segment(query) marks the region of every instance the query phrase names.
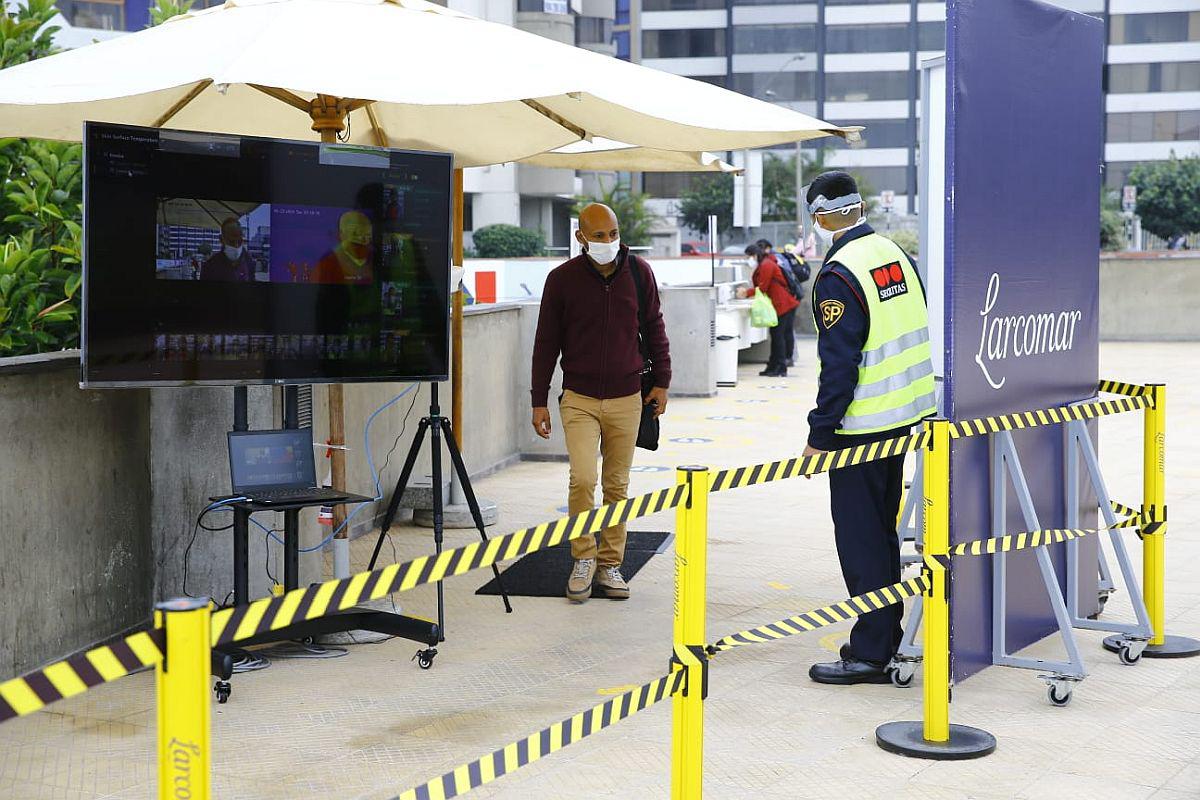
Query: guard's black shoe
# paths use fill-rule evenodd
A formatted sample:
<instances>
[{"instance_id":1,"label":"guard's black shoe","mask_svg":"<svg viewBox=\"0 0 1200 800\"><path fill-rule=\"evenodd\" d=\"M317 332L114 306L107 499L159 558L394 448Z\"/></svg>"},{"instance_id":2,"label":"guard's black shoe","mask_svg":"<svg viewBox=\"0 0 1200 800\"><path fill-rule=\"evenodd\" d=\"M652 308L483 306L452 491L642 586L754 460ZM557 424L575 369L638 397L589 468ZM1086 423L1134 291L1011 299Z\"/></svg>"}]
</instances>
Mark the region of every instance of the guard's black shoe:
<instances>
[{"instance_id":1,"label":"guard's black shoe","mask_svg":"<svg viewBox=\"0 0 1200 800\"><path fill-rule=\"evenodd\" d=\"M772 368L768 368L760 371L759 375L766 377L778 377L778 371Z\"/></svg>"},{"instance_id":2,"label":"guard's black shoe","mask_svg":"<svg viewBox=\"0 0 1200 800\"><path fill-rule=\"evenodd\" d=\"M813 681L824 684L847 685L864 683L877 684L886 684L892 682L883 665L879 665L851 658L836 662L815 664L810 668L809 675Z\"/></svg>"}]
</instances>

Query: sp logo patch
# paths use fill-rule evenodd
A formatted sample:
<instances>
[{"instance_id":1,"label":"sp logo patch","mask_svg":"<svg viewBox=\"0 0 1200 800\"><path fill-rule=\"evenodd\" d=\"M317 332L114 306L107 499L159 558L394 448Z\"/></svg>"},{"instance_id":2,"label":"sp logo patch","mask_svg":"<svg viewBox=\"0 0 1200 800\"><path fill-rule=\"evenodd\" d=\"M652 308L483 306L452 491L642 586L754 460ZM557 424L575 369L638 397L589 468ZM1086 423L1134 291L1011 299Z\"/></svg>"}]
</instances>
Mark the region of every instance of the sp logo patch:
<instances>
[{"instance_id":1,"label":"sp logo patch","mask_svg":"<svg viewBox=\"0 0 1200 800\"><path fill-rule=\"evenodd\" d=\"M878 292L881 301L885 301L907 293L908 289L904 272L899 262L892 263L873 269L871 275Z\"/></svg>"},{"instance_id":2,"label":"sp logo patch","mask_svg":"<svg viewBox=\"0 0 1200 800\"><path fill-rule=\"evenodd\" d=\"M824 300L819 305L822 324L825 329L831 329L841 318L844 311L844 305L841 301L833 300Z\"/></svg>"}]
</instances>

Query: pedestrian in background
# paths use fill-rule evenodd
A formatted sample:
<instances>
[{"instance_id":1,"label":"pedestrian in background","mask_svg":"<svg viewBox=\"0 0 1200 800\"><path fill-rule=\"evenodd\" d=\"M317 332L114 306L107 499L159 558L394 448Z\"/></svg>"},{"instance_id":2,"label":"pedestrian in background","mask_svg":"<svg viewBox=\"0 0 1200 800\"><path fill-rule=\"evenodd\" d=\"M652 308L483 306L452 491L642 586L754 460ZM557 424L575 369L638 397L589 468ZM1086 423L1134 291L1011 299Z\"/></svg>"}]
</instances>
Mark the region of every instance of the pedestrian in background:
<instances>
[{"instance_id":1,"label":"pedestrian in background","mask_svg":"<svg viewBox=\"0 0 1200 800\"><path fill-rule=\"evenodd\" d=\"M789 284L777 260L756 243L747 246L745 252L756 265L751 277L753 288L762 291L770 299L778 317L778 324L770 330L770 350L767 367L758 374L767 377L787 377L789 353L794 353L794 318L799 302L790 289ZM753 291L743 288L738 293L740 297L748 297Z\"/></svg>"},{"instance_id":2,"label":"pedestrian in background","mask_svg":"<svg viewBox=\"0 0 1200 800\"><path fill-rule=\"evenodd\" d=\"M561 361L564 393L560 398L560 412L570 464L568 512L575 515L594 508L598 451L602 458L601 481L605 505L626 498L643 405L654 405L656 418L666 410L671 373L669 349L655 276L647 263L620 242L618 219L610 207L593 203L580 212L577 238L585 252L550 271L543 291L532 360L532 424L538 436L548 440L552 430L547 398L556 361ZM574 603L584 602L591 596L594 582L608 599L628 599L631 591L620 570L626 543L626 526L617 525L601 530L599 548L594 534L570 541L574 564L566 589L566 597ZM643 399L642 376L645 360L639 345L639 304L644 322L640 334L652 366L653 387Z\"/></svg>"}]
</instances>

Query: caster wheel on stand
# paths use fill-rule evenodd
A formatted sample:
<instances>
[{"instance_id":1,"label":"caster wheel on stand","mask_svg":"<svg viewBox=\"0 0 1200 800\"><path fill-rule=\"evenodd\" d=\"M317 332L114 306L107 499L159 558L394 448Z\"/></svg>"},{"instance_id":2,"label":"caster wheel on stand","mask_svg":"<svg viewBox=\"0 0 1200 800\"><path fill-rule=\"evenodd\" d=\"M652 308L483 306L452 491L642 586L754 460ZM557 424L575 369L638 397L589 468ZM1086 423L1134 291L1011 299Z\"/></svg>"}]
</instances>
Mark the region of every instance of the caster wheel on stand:
<instances>
[{"instance_id":1,"label":"caster wheel on stand","mask_svg":"<svg viewBox=\"0 0 1200 800\"><path fill-rule=\"evenodd\" d=\"M1118 653L1119 659L1122 664L1129 666L1135 665L1140 662L1144 651L1144 645L1140 646L1131 644L1126 644L1119 649Z\"/></svg>"},{"instance_id":2,"label":"caster wheel on stand","mask_svg":"<svg viewBox=\"0 0 1200 800\"><path fill-rule=\"evenodd\" d=\"M893 685L899 688L907 688L911 686L915 673L915 665L910 662L899 662L888 669L888 674Z\"/></svg>"},{"instance_id":3,"label":"caster wheel on stand","mask_svg":"<svg viewBox=\"0 0 1200 800\"><path fill-rule=\"evenodd\" d=\"M1047 696L1049 700L1054 706L1063 707L1069 704L1072 697L1072 693L1071 689L1065 687L1061 687L1051 684L1048 688Z\"/></svg>"},{"instance_id":4,"label":"caster wheel on stand","mask_svg":"<svg viewBox=\"0 0 1200 800\"><path fill-rule=\"evenodd\" d=\"M214 691L218 704L225 704L229 699L232 689L231 685L228 681L218 680L214 685Z\"/></svg>"},{"instance_id":5,"label":"caster wheel on stand","mask_svg":"<svg viewBox=\"0 0 1200 800\"><path fill-rule=\"evenodd\" d=\"M414 655L413 660L417 661L419 667L424 670L428 670L432 667L434 659L438 652L436 648L427 648L429 649L419 651Z\"/></svg>"}]
</instances>

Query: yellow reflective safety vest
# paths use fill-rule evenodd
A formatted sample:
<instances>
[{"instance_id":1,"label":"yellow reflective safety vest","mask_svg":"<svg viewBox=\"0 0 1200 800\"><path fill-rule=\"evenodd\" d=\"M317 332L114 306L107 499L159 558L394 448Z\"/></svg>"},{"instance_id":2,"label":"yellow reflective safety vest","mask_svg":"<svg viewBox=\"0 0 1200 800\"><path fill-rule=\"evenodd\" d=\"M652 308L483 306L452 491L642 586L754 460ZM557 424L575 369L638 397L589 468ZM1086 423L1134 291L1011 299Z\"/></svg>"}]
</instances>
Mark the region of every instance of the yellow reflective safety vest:
<instances>
[{"instance_id":1,"label":"yellow reflective safety vest","mask_svg":"<svg viewBox=\"0 0 1200 800\"><path fill-rule=\"evenodd\" d=\"M834 260L853 274L861 286L868 313L868 336L863 348L854 396L836 433L846 435L870 434L912 425L936 412L935 387L931 357L926 300L913 266L901 248L889 239L877 234L869 234L846 243L837 252ZM818 319L816 329L823 330Z\"/></svg>"}]
</instances>

